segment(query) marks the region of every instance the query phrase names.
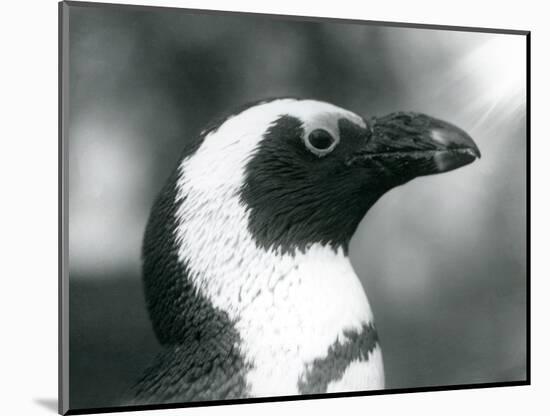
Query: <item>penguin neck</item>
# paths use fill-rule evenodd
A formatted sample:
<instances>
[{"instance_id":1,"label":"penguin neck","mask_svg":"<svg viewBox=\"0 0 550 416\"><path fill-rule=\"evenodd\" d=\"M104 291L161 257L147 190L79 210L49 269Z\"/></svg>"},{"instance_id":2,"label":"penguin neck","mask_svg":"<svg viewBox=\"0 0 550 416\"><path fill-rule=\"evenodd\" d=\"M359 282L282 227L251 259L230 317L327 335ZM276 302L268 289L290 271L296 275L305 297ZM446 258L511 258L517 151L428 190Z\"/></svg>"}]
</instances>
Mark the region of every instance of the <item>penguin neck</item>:
<instances>
[{"instance_id":1,"label":"penguin neck","mask_svg":"<svg viewBox=\"0 0 550 416\"><path fill-rule=\"evenodd\" d=\"M333 345L345 342L349 333L361 334L373 325L372 313L364 290L343 247L335 248L328 244L313 243L301 250L285 250L261 247L249 230L249 212L239 199L236 190L231 188L219 188L214 193L210 186L198 187L182 175L178 184L178 189L175 238L178 243L178 259L187 267L187 278L198 294L208 300L215 309L225 314L239 337L238 348L248 368L246 380L252 396L299 394L298 385L307 370L316 360L325 358Z\"/></svg>"},{"instance_id":2,"label":"penguin neck","mask_svg":"<svg viewBox=\"0 0 550 416\"><path fill-rule=\"evenodd\" d=\"M249 213L230 189L215 195L208 190L189 188L184 181L180 186L181 201L177 215L176 240L179 244L178 255L181 262L186 264L190 280L197 290L212 302L215 307L227 313L231 320L238 322L246 322L246 315L257 316L256 307L270 310L278 315L264 317L269 320L280 319L288 326L293 323L292 312L309 313L312 326L322 327L330 321L339 322L342 328L359 326L361 322L372 322L372 316L365 292L351 264L347 251L342 247L334 247L330 244L312 243L302 249L266 248L259 244L249 229ZM304 324L303 320L297 320L297 326ZM263 318L256 322L266 322ZM340 301L342 308L337 306Z\"/></svg>"},{"instance_id":3,"label":"penguin neck","mask_svg":"<svg viewBox=\"0 0 550 416\"><path fill-rule=\"evenodd\" d=\"M180 258L187 266L191 283L216 309L225 312L239 337L238 347L248 368L246 380L252 396L300 394L299 384L310 366L317 360L323 360L335 344L345 343L349 333L362 334L367 328L373 328L373 318L366 294L344 249L318 243L308 246L305 250L285 251L267 249L257 246L245 223L211 211L211 217L223 217L217 225L195 226L191 215L180 229Z\"/></svg>"}]
</instances>

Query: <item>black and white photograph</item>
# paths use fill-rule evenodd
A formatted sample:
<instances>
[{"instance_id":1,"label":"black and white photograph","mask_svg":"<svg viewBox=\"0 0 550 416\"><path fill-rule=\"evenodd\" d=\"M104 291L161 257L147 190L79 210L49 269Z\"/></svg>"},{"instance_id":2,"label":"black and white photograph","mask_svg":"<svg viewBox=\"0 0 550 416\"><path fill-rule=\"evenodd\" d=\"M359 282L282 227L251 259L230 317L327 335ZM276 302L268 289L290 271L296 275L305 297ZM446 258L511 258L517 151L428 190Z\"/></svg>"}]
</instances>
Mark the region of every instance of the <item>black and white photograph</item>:
<instances>
[{"instance_id":1,"label":"black and white photograph","mask_svg":"<svg viewBox=\"0 0 550 416\"><path fill-rule=\"evenodd\" d=\"M61 116L60 159L61 212L60 271L60 413L110 411L409 392L530 384L529 341L528 163L529 157L528 102L529 31L454 27L78 2L59 3Z\"/></svg>"}]
</instances>

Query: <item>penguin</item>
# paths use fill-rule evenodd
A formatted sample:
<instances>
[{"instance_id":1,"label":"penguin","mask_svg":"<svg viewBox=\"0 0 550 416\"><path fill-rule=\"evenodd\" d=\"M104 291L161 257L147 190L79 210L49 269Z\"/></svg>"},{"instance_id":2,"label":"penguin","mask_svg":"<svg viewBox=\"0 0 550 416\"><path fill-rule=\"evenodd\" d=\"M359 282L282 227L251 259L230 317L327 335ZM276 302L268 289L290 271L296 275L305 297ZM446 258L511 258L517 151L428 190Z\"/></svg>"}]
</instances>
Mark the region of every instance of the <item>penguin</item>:
<instances>
[{"instance_id":1,"label":"penguin","mask_svg":"<svg viewBox=\"0 0 550 416\"><path fill-rule=\"evenodd\" d=\"M382 351L368 299L348 257L349 243L361 219L384 193L415 178L449 171L471 163L482 155L469 134L447 122L420 113L397 112L381 117L366 118L329 103L310 99L280 98L256 102L210 125L186 149L153 206L145 233L142 253L144 293L153 329L163 349L131 390L131 404L158 404L375 390L385 389Z\"/></svg>"}]
</instances>

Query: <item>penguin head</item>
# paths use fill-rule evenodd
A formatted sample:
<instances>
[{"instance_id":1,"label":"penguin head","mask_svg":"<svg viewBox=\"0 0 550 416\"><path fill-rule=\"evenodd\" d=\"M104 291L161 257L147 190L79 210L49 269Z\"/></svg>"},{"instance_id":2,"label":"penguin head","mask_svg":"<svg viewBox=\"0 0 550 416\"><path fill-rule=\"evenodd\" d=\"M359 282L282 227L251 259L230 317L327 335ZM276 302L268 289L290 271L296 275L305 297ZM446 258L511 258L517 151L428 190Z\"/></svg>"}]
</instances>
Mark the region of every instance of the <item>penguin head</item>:
<instances>
[{"instance_id":1,"label":"penguin head","mask_svg":"<svg viewBox=\"0 0 550 416\"><path fill-rule=\"evenodd\" d=\"M379 118L368 119L330 104L311 100L280 99L256 105L228 119L214 131L210 131L201 149L212 154L208 159L212 162L212 189L232 185L249 214L247 226L259 245L267 249L303 250L316 242L346 249L359 223L371 206L387 191L416 177L449 171L472 162L480 153L474 142L465 132L449 123L422 114L398 112ZM215 167L217 158L226 168Z\"/></svg>"},{"instance_id":2,"label":"penguin head","mask_svg":"<svg viewBox=\"0 0 550 416\"><path fill-rule=\"evenodd\" d=\"M223 366L220 372L242 378L231 382L237 393L260 397L329 391L329 382L339 380L337 388L361 390L383 386L383 367L371 310L365 294L346 253L349 242L357 226L368 210L384 193L417 177L448 171L470 163L481 154L468 134L450 124L419 113L395 113L379 118L368 119L328 103L310 100L277 99L256 104L225 118L202 132L197 145L188 148L153 208L145 234L143 250L145 294L155 332L163 345L187 345L176 350L185 364L199 363L201 370L206 359ZM169 355L169 366L175 366L174 355ZM174 371L179 380L184 372ZM343 372L353 362L350 373Z\"/></svg>"},{"instance_id":3,"label":"penguin head","mask_svg":"<svg viewBox=\"0 0 550 416\"><path fill-rule=\"evenodd\" d=\"M348 328L360 329L372 319L359 282L346 255L348 244L357 226L368 210L385 192L416 177L448 171L470 163L481 154L472 140L465 132L450 124L418 113L395 113L379 118L368 119L334 105L313 100L277 99L256 104L223 119L202 132L197 144L186 149L178 166L155 203L146 229L143 248L143 268L146 298L154 328L161 343L171 344L190 339L205 339L217 336L220 327L229 328L228 322L236 323L238 335L246 345L247 356L259 362L269 362L256 357L269 353L262 341L266 322L281 333L286 333L289 344L279 351L294 351L297 342L309 342L308 347L298 346L308 360L321 355ZM289 328L289 322L296 322L295 329Z\"/></svg>"}]
</instances>

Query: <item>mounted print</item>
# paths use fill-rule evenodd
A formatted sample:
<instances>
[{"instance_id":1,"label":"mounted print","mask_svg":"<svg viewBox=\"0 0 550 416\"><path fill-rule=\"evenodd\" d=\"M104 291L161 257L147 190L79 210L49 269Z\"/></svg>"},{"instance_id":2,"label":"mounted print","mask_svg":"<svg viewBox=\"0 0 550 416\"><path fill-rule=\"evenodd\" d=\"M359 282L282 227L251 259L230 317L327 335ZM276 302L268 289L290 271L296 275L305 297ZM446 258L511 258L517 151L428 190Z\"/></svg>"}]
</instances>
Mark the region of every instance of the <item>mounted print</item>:
<instances>
[{"instance_id":1,"label":"mounted print","mask_svg":"<svg viewBox=\"0 0 550 416\"><path fill-rule=\"evenodd\" d=\"M520 31L239 13L68 1L60 5L60 414L176 407L529 384L529 32Z\"/></svg>"}]
</instances>

